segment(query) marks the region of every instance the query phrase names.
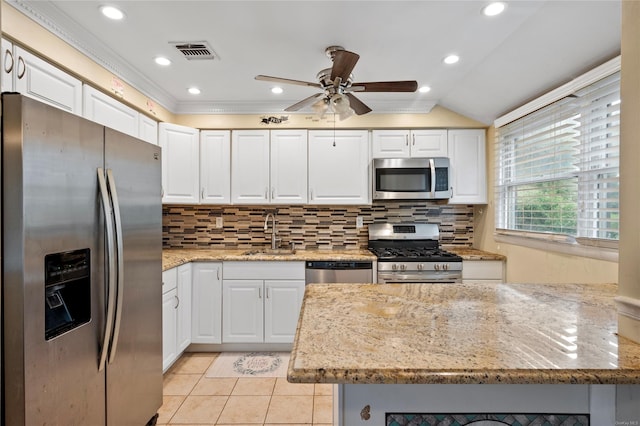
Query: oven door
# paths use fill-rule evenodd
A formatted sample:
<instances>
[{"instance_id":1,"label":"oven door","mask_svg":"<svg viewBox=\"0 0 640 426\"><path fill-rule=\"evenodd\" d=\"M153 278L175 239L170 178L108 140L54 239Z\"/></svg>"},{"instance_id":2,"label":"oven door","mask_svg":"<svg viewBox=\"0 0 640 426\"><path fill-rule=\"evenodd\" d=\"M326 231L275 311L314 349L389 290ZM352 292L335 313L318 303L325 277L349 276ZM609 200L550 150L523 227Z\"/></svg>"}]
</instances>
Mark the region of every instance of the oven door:
<instances>
[{"instance_id":1,"label":"oven door","mask_svg":"<svg viewBox=\"0 0 640 426\"><path fill-rule=\"evenodd\" d=\"M462 275L461 271L437 271L415 272L398 272L378 271L378 284L423 284L436 283L440 284L447 283L453 284L462 282Z\"/></svg>"}]
</instances>

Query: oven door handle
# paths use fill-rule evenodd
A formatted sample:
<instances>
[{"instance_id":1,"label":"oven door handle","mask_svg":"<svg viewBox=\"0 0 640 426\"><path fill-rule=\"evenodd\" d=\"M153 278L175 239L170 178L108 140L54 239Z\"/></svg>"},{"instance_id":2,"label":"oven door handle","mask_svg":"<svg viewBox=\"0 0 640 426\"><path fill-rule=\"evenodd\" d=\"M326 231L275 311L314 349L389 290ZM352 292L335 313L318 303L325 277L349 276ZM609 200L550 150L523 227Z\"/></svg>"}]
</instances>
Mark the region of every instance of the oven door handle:
<instances>
[{"instance_id":1,"label":"oven door handle","mask_svg":"<svg viewBox=\"0 0 640 426\"><path fill-rule=\"evenodd\" d=\"M431 198L435 198L436 179L436 175L435 164L433 157L429 159L429 163L431 178Z\"/></svg>"},{"instance_id":2,"label":"oven door handle","mask_svg":"<svg viewBox=\"0 0 640 426\"><path fill-rule=\"evenodd\" d=\"M378 281L381 283L393 282L391 283L404 283L402 282L411 283L462 283L462 278L461 273L453 273L449 272L428 274L420 273L401 273L395 272L391 273L379 272L378 273Z\"/></svg>"}]
</instances>

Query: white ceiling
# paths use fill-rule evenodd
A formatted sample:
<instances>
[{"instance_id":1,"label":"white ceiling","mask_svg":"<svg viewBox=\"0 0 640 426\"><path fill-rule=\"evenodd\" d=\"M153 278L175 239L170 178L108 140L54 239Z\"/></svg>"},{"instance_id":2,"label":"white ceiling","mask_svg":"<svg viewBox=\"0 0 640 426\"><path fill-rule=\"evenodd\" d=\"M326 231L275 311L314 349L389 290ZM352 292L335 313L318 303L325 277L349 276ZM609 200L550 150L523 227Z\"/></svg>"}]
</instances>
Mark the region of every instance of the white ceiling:
<instances>
[{"instance_id":1,"label":"white ceiling","mask_svg":"<svg viewBox=\"0 0 640 426\"><path fill-rule=\"evenodd\" d=\"M319 70L332 66L324 51L328 45L341 45L361 56L353 72L355 81L415 80L433 89L428 93L364 93L357 96L376 112L406 112L427 111L434 103L487 124L499 116L619 54L620 48L621 4L618 0L560 1L510 1L503 15L490 18L480 14L486 1L211 1L35 1L5 0L38 21L166 108L176 113L281 113L284 108L316 92L315 88L285 85L283 95L274 95L269 91L274 84L255 80L256 75L263 74L313 82ZM187 61L169 42L206 40L220 58L212 61ZM98 7L104 4L116 5L125 12L127 18L120 22L109 21L99 13ZM152 61L156 55L168 56L173 62L170 67L161 68ZM452 52L462 57L458 64L449 66L442 63L442 58ZM187 87L194 85L203 91L199 96L188 95Z\"/></svg>"}]
</instances>

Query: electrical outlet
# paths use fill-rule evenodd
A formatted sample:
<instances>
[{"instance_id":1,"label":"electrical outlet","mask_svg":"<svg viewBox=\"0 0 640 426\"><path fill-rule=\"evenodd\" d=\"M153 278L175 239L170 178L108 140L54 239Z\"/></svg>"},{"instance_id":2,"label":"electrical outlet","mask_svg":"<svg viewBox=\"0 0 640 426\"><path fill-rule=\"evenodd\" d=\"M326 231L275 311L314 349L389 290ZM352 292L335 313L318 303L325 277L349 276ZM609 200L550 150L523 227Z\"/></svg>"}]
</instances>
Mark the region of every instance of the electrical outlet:
<instances>
[{"instance_id":1,"label":"electrical outlet","mask_svg":"<svg viewBox=\"0 0 640 426\"><path fill-rule=\"evenodd\" d=\"M356 228L358 229L363 227L363 217L361 216L357 216L356 219Z\"/></svg>"},{"instance_id":2,"label":"electrical outlet","mask_svg":"<svg viewBox=\"0 0 640 426\"><path fill-rule=\"evenodd\" d=\"M216 228L223 228L223 218L221 217L216 217L216 222L215 224Z\"/></svg>"}]
</instances>

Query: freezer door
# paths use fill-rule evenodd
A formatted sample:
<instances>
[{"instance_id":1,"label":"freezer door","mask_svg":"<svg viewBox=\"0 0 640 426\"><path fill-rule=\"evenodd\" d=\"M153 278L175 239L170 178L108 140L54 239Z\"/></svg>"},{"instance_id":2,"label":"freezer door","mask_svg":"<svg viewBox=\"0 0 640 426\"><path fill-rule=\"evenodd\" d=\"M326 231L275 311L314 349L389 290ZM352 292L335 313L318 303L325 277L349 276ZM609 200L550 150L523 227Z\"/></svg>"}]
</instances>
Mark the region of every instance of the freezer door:
<instances>
[{"instance_id":1,"label":"freezer door","mask_svg":"<svg viewBox=\"0 0 640 426\"><path fill-rule=\"evenodd\" d=\"M99 425L105 423L105 374L98 371L99 344L104 324L103 311L104 299L103 238L101 212L97 191L96 169L103 165L103 127L79 117L22 96L4 94L2 105L2 166L3 176L2 199L3 210L2 227L4 366L4 425ZM55 271L55 265L72 265L65 271ZM69 252L76 255L59 254Z\"/></svg>"},{"instance_id":2,"label":"freezer door","mask_svg":"<svg viewBox=\"0 0 640 426\"><path fill-rule=\"evenodd\" d=\"M116 184L113 193L115 209L120 209L121 233L116 237L122 244L121 278L117 298L120 303L116 309L116 317L112 344L107 365L107 424L114 426L138 426L146 424L162 405L162 268L161 264L162 234L161 178L160 147L105 128L105 168L111 185Z\"/></svg>"}]
</instances>

